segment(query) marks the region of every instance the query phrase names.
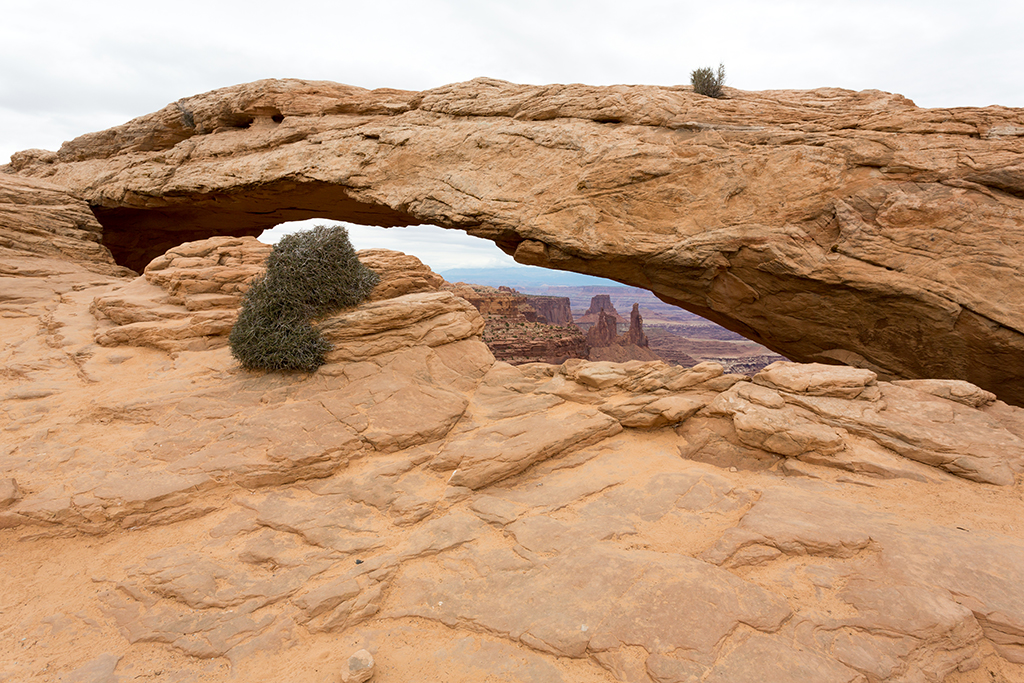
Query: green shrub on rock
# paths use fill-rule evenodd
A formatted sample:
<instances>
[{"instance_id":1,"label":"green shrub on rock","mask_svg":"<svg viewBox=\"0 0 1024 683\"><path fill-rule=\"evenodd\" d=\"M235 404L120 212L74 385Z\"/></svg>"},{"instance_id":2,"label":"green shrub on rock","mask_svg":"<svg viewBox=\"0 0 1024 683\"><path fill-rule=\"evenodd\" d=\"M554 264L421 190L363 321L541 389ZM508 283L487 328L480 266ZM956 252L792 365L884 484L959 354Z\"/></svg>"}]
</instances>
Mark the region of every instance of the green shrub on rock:
<instances>
[{"instance_id":1,"label":"green shrub on rock","mask_svg":"<svg viewBox=\"0 0 1024 683\"><path fill-rule=\"evenodd\" d=\"M253 281L243 300L240 315L229 336L232 354L244 368L270 370L290 369L312 371L324 363L330 344L312 324L315 320L342 309L354 306L366 299L379 280L379 276L359 261L343 227L318 226L313 229L284 237L274 248L268 259L266 273Z\"/></svg>"},{"instance_id":2,"label":"green shrub on rock","mask_svg":"<svg viewBox=\"0 0 1024 683\"><path fill-rule=\"evenodd\" d=\"M724 65L720 64L716 72L709 67L705 67L699 68L691 72L691 83L695 92L709 97L716 98L722 97L723 93L722 87L725 81L725 72Z\"/></svg>"}]
</instances>

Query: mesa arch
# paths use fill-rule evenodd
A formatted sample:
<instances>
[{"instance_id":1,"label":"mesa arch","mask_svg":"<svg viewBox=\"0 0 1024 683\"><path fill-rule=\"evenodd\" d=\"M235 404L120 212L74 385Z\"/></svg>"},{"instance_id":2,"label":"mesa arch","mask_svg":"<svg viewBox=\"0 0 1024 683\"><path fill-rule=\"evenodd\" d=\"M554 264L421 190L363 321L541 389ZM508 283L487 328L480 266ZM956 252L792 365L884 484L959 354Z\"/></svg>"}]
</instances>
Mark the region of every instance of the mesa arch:
<instances>
[{"instance_id":1,"label":"mesa arch","mask_svg":"<svg viewBox=\"0 0 1024 683\"><path fill-rule=\"evenodd\" d=\"M324 217L384 227L428 223L489 239L520 262L605 277L650 290L665 301L691 310L797 361L842 362L876 370L885 377L966 379L1020 406L1024 398L1024 110L1003 107L922 110L898 94L839 90L743 92L729 89L725 100L710 100L682 86L531 86L479 79L426 91L368 90L327 82L270 80L235 86L180 100L153 114L67 143L56 153L30 150L16 154L5 172L47 178L89 202L104 229L104 239L119 262L137 270L173 244L217 234L254 235L284 220Z\"/></svg>"}]
</instances>

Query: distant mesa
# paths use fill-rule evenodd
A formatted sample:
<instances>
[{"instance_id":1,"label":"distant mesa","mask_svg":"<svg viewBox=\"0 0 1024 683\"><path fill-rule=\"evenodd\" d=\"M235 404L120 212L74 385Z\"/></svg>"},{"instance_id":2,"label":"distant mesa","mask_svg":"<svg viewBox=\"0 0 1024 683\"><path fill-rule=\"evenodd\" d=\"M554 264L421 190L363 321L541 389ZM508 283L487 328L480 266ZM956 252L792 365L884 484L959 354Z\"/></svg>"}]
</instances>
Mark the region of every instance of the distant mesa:
<instances>
[{"instance_id":1,"label":"distant mesa","mask_svg":"<svg viewBox=\"0 0 1024 683\"><path fill-rule=\"evenodd\" d=\"M628 329L624 335L618 335L616 318L620 318L607 295L599 295L592 299L591 306L585 317L595 315L592 311L597 310L597 322L587 331L587 339L591 347L589 359L595 361L603 361L624 362L632 360L650 361L664 359L649 348L649 343L643 328L643 320L639 312L639 303L633 303ZM691 365L698 364L695 359Z\"/></svg>"},{"instance_id":2,"label":"distant mesa","mask_svg":"<svg viewBox=\"0 0 1024 683\"><path fill-rule=\"evenodd\" d=\"M541 296L523 294L510 287L503 285L496 287L458 282L442 286L472 304L484 318L485 326L482 338L496 359L518 365L533 362L559 364L571 358L587 358L588 346L582 331L573 323L570 301L567 297Z\"/></svg>"},{"instance_id":3,"label":"distant mesa","mask_svg":"<svg viewBox=\"0 0 1024 683\"><path fill-rule=\"evenodd\" d=\"M615 324L629 325L629 321L622 317L615 308L609 295L605 294L599 294L592 298L590 306L584 314L577 322L584 330L590 326L598 323L602 312L611 318Z\"/></svg>"},{"instance_id":4,"label":"distant mesa","mask_svg":"<svg viewBox=\"0 0 1024 683\"><path fill-rule=\"evenodd\" d=\"M649 347L638 305L634 303L628 328L620 335L618 322L624 319L617 312L608 295L595 295L584 318L596 319L596 324L580 325L574 322L568 297L528 295L504 285L496 287L458 282L442 286L468 301L478 310L485 320L483 339L497 359L516 365L534 362L561 363L571 358L620 362L632 360L651 361L664 359ZM699 361L683 354L688 366L696 365Z\"/></svg>"}]
</instances>

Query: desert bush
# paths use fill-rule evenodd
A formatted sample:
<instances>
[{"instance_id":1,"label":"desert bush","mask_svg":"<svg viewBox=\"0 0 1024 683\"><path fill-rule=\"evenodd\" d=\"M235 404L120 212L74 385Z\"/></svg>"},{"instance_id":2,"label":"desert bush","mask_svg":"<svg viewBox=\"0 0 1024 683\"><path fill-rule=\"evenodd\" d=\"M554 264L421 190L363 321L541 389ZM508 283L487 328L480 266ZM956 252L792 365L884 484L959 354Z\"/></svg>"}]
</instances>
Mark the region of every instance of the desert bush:
<instances>
[{"instance_id":1,"label":"desert bush","mask_svg":"<svg viewBox=\"0 0 1024 683\"><path fill-rule=\"evenodd\" d=\"M252 282L243 300L240 315L229 336L230 351L244 368L269 370L290 369L312 371L324 363L330 344L313 325L315 320L342 309L354 306L366 299L379 280L379 276L359 261L343 227L318 226L310 230L286 236L275 246L268 259L266 272Z\"/></svg>"},{"instance_id":2,"label":"desert bush","mask_svg":"<svg viewBox=\"0 0 1024 683\"><path fill-rule=\"evenodd\" d=\"M725 72L724 65L720 64L716 72L711 67L705 67L699 68L691 72L691 82L694 92L714 98L718 98L722 97L723 93L722 87L725 81Z\"/></svg>"}]
</instances>

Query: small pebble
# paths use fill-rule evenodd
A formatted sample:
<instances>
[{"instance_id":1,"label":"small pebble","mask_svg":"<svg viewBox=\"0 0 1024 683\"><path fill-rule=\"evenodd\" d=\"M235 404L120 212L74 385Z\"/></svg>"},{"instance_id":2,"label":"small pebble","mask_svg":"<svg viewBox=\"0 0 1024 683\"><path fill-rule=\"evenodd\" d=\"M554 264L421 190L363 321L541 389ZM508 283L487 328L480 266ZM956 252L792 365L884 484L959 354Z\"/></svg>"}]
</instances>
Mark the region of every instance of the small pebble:
<instances>
[{"instance_id":1,"label":"small pebble","mask_svg":"<svg viewBox=\"0 0 1024 683\"><path fill-rule=\"evenodd\" d=\"M361 649L349 657L346 669L342 674L342 679L343 683L363 683L371 678L374 672L374 660L371 654L366 649Z\"/></svg>"}]
</instances>

